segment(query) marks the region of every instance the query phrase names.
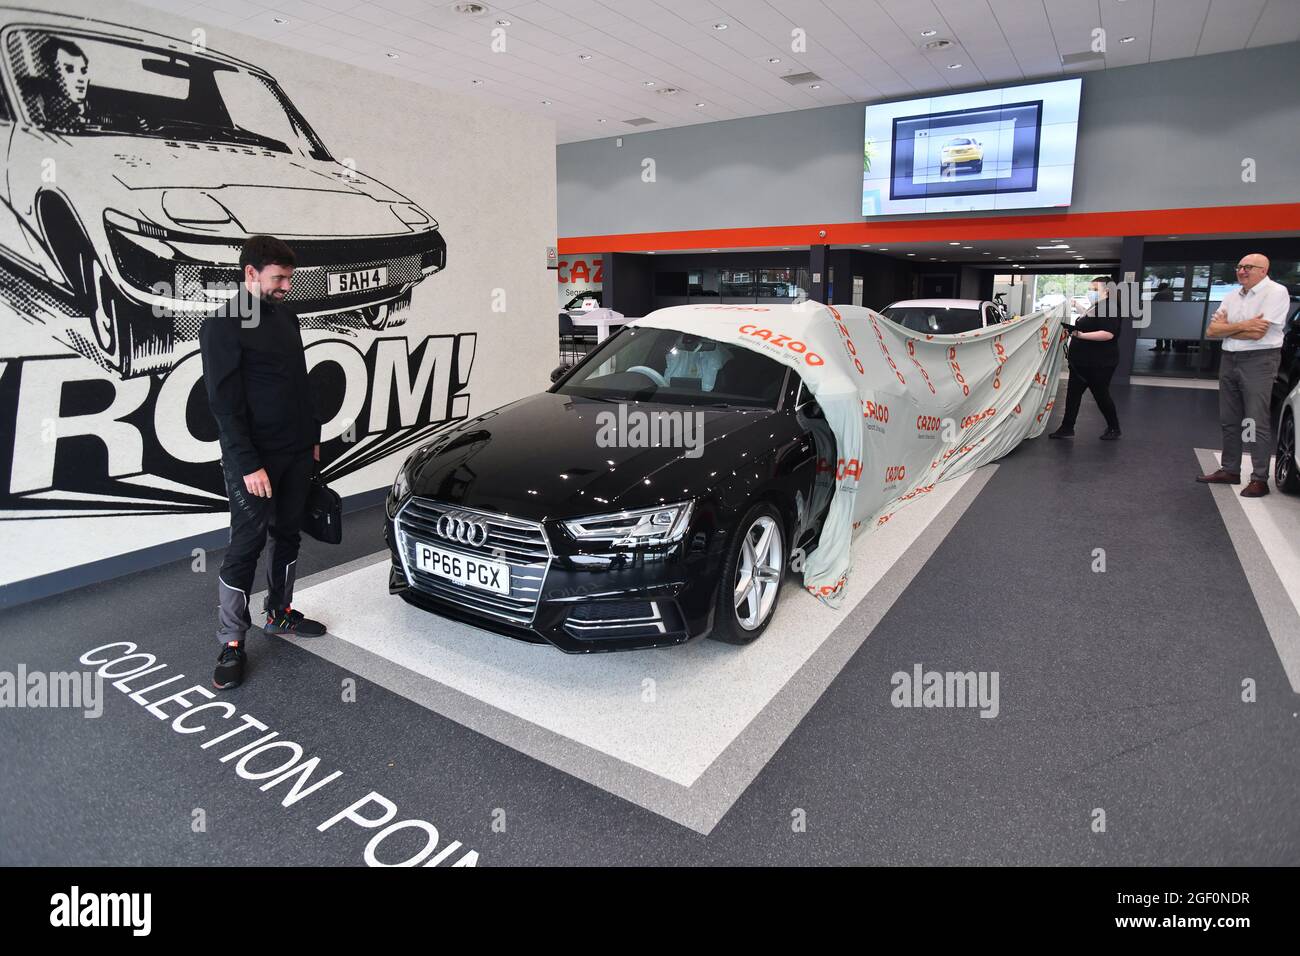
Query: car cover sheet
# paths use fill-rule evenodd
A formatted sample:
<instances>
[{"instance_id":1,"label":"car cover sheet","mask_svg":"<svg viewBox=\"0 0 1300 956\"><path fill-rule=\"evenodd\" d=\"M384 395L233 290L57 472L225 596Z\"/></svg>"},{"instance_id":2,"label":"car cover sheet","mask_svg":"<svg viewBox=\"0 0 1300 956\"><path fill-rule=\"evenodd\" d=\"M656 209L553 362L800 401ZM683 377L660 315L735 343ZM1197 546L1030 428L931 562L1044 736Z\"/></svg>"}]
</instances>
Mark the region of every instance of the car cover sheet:
<instances>
[{"instance_id":1,"label":"car cover sheet","mask_svg":"<svg viewBox=\"0 0 1300 956\"><path fill-rule=\"evenodd\" d=\"M1064 353L1060 315L1053 311L1036 313L954 336L913 332L867 308L806 302L790 305L701 305L664 308L632 323L705 336L766 355L796 370L825 417L808 423L834 435L818 439L817 488L830 494L830 508L816 547L802 558L805 588L831 607L840 604L851 569L851 545L855 533L884 526L899 508L929 493L942 480L960 476L1011 451L1023 440L1041 435L1050 417ZM819 497L815 490L811 502L800 501L800 529L818 513Z\"/></svg>"}]
</instances>

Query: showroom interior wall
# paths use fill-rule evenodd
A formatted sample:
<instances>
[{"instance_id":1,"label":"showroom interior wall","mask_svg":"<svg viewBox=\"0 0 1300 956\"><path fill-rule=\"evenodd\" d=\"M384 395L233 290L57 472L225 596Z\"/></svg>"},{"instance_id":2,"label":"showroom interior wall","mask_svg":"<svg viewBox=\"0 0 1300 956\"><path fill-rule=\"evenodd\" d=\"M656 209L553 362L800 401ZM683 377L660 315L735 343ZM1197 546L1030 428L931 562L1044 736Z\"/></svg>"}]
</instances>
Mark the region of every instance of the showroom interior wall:
<instances>
[{"instance_id":1,"label":"showroom interior wall","mask_svg":"<svg viewBox=\"0 0 1300 956\"><path fill-rule=\"evenodd\" d=\"M1202 207L1295 202L1300 195L1300 162L1296 161L1300 100L1296 95L1294 65L1300 58L1300 43L1084 73L1072 213ZM621 150L609 138L561 145L558 149L559 235L565 237L857 221L861 206L862 104L848 104L656 131L624 132ZM642 182L640 164L645 157L655 158L656 182ZM1256 160L1256 181L1242 182L1241 162L1248 157Z\"/></svg>"},{"instance_id":2,"label":"showroom interior wall","mask_svg":"<svg viewBox=\"0 0 1300 956\"><path fill-rule=\"evenodd\" d=\"M60 135L5 121L7 211L20 218L42 207L37 195L54 190L82 222L98 223L109 210L148 219L147 209L216 208L204 194L216 197L247 232L272 232L299 246L402 232L421 209L435 219L447 248L445 269L423 276L416 265L409 303L394 303L383 329L350 311L302 325L317 403L326 420L322 458L333 487L354 503L378 500L410 448L437 428L544 388L557 358L554 273L546 270L546 248L556 236L555 133L552 121L508 111L118 0L60 0L44 10L94 19L65 26L121 38L143 29L172 39L179 57L195 50L223 54L269 72L333 157L299 155L241 145L186 142L183 128L167 140L138 131L125 135ZM98 345L84 298L5 261L0 318L0 606L190 555L191 547L224 547L228 522L214 425L206 408L196 339L176 331L163 360L124 370ZM0 245L39 266L41 242L89 242L101 256L109 254L87 229L70 239L67 219L50 225L51 236L25 232L12 220L2 225ZM113 87L117 61L98 51L90 65L90 89ZM177 78L158 67L117 85L160 91ZM7 25L40 15L0 10ZM372 536L380 548L379 528L358 526L345 533Z\"/></svg>"}]
</instances>

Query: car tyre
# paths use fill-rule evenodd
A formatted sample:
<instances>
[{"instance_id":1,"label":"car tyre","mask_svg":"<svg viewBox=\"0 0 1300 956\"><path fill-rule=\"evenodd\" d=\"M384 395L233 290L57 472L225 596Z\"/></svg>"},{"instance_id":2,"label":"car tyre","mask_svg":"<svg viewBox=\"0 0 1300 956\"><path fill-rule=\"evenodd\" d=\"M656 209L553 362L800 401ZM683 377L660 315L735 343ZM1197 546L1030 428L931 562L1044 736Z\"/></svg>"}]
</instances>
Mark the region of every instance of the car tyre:
<instances>
[{"instance_id":1,"label":"car tyre","mask_svg":"<svg viewBox=\"0 0 1300 956\"><path fill-rule=\"evenodd\" d=\"M1291 494L1300 494L1300 466L1297 462L1296 432L1294 416L1288 411L1283 413L1283 419L1280 425L1275 464L1275 483L1280 491Z\"/></svg>"},{"instance_id":2,"label":"car tyre","mask_svg":"<svg viewBox=\"0 0 1300 956\"><path fill-rule=\"evenodd\" d=\"M710 637L727 644L744 645L757 640L767 628L775 614L788 561L787 542L784 519L778 509L769 502L760 502L748 510L736 525L736 532L728 549L715 601L714 624Z\"/></svg>"}]
</instances>

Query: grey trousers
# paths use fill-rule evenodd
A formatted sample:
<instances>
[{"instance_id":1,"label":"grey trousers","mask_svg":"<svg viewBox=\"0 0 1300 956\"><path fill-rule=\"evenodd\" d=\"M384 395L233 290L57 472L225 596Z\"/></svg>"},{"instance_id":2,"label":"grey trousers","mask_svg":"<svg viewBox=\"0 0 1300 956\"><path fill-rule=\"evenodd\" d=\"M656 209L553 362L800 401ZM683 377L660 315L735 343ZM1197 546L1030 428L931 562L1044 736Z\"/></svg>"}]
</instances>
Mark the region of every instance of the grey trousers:
<instances>
[{"instance_id":1,"label":"grey trousers","mask_svg":"<svg viewBox=\"0 0 1300 956\"><path fill-rule=\"evenodd\" d=\"M1250 449L1253 467L1250 478L1267 482L1273 446L1271 432L1271 400L1274 381L1280 361L1280 348L1222 352L1219 379L1219 406L1222 435L1222 451L1221 468L1231 473L1240 473L1244 445ZM1243 441L1243 434L1249 435L1253 429L1254 442Z\"/></svg>"}]
</instances>

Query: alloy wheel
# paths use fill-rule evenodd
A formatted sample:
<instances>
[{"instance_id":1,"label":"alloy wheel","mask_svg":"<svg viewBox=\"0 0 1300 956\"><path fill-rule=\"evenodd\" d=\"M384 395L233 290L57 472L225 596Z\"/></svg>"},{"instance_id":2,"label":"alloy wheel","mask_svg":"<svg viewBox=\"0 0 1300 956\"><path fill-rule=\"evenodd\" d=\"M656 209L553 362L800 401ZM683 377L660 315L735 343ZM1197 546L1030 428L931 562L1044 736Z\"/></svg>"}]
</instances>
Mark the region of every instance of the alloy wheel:
<instances>
[{"instance_id":1,"label":"alloy wheel","mask_svg":"<svg viewBox=\"0 0 1300 956\"><path fill-rule=\"evenodd\" d=\"M733 596L737 623L745 630L755 630L763 624L772 611L781 583L784 550L781 532L775 519L763 514L753 522L745 533L737 568Z\"/></svg>"}]
</instances>

